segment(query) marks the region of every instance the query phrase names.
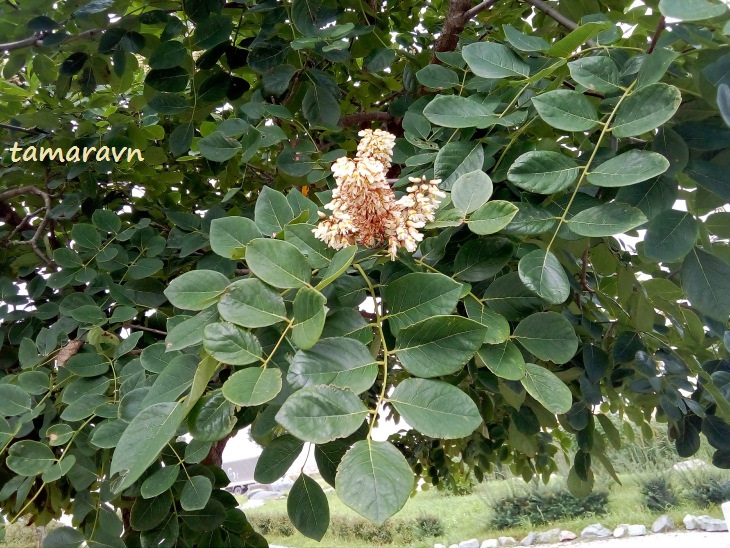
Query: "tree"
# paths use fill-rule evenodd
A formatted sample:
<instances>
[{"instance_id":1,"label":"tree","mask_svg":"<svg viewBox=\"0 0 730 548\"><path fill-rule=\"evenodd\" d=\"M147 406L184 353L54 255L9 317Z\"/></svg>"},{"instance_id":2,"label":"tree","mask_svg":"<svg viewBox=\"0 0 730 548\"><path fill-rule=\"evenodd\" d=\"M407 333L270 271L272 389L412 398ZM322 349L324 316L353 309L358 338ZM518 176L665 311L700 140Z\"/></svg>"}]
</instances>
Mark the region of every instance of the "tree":
<instances>
[{"instance_id":1,"label":"tree","mask_svg":"<svg viewBox=\"0 0 730 548\"><path fill-rule=\"evenodd\" d=\"M0 198L0 510L10 522L24 516L41 525L67 511L75 524L49 534L45 546L266 546L228 492L219 459L228 437L247 426L265 448L255 474L261 482L275 481L309 441L322 474L348 506L379 524L398 511L415 489L416 477L441 488L468 471L479 480L499 462L525 478L549 477L564 456L572 460L568 484L576 494L591 491L596 464L614 474L604 448L622 443L615 416L646 429L653 418L666 424L681 456L694 455L704 433L719 467L730 468L730 331L730 214L724 210L730 197L729 19L727 5L714 0L518 0L399 2L309 0L224 2L220 0L5 1L0 8L2 161ZM321 539L329 522L327 499L315 480L302 474L288 496L289 517L302 534ZM371 440L371 426L388 416L404 419L412 428L384 442ZM39 156L41 147L64 149L64 160ZM140 156L109 156L124 149L140 149Z\"/></svg>"}]
</instances>

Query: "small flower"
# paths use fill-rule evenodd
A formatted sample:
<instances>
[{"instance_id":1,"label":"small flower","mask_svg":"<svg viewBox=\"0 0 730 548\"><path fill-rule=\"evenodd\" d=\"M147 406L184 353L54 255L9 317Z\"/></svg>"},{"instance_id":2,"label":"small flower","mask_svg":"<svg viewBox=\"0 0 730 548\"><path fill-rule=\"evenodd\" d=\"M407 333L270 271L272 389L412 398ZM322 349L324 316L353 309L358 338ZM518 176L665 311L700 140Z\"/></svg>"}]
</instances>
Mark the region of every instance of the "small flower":
<instances>
[{"instance_id":1,"label":"small flower","mask_svg":"<svg viewBox=\"0 0 730 548\"><path fill-rule=\"evenodd\" d=\"M355 244L373 247L387 243L388 253L393 261L396 257L398 248L403 247L410 252L415 252L423 236L418 230L434 219L436 208L445 194L437 188L440 180L426 181L425 177L409 179L414 185L407 188L407 194L398 200L386 180L396 136L381 130L362 130L357 134L361 137L355 159L340 157L331 168L337 184L332 194L332 201L324 206L333 214L322 219L314 231L315 237L323 241L331 248L338 249Z\"/></svg>"}]
</instances>

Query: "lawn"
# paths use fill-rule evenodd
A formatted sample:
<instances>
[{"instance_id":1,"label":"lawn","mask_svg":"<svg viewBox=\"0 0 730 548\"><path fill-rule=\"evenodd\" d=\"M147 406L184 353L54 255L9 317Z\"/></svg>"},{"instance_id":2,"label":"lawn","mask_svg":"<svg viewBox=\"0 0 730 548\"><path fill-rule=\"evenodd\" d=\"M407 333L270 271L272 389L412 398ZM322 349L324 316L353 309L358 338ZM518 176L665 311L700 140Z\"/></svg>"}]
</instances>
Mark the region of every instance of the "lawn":
<instances>
[{"instance_id":1,"label":"lawn","mask_svg":"<svg viewBox=\"0 0 730 548\"><path fill-rule=\"evenodd\" d=\"M601 516L586 516L532 527L529 522L520 527L501 530L490 529L491 506L493 502L514 492L524 490L526 485L519 479L491 481L477 486L473 494L462 496L450 496L436 491L420 492L409 500L403 510L392 519L398 520L428 515L439 516L446 530L442 536L426 538L413 542L388 544L392 548L430 548L437 542L447 545L476 537L480 541L501 536L512 536L519 540L532 530L543 531L558 527L580 534L581 529L597 521L612 529L621 523L640 523L649 527L658 516L656 512L647 511L643 506L640 489L641 475L621 476L622 486L613 483L605 485L609 490L609 513ZM331 548L345 546L349 548L371 548L373 543L340 539L330 531L321 542L310 540L297 533L290 536L267 535L268 540L273 544L296 548ZM683 527L682 518L688 513L721 516L719 508L702 509L685 502L667 512L678 526ZM286 500L266 501L265 506L246 510L248 516L275 516L281 520L286 520ZM331 517L355 518L357 514L342 504L334 493L328 493Z\"/></svg>"}]
</instances>

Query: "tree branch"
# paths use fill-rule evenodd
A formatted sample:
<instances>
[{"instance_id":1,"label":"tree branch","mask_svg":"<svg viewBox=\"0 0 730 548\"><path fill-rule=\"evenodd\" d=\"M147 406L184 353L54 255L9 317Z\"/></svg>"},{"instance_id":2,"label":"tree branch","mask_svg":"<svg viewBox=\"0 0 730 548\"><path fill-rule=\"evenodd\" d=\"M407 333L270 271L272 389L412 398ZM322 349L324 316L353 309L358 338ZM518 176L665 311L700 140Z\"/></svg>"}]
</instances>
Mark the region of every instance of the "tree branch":
<instances>
[{"instance_id":1,"label":"tree branch","mask_svg":"<svg viewBox=\"0 0 730 548\"><path fill-rule=\"evenodd\" d=\"M473 18L480 13L489 9L490 9L501 0L485 0L467 11L464 16L467 21Z\"/></svg>"},{"instance_id":2,"label":"tree branch","mask_svg":"<svg viewBox=\"0 0 730 548\"><path fill-rule=\"evenodd\" d=\"M28 38L13 42L2 44L0 44L0 51L7 52L22 49L29 47L43 47L43 39L48 35L47 31L46 33L38 33ZM68 37L55 47L79 40L93 37L101 33L109 27L104 28L94 28ZM113 24L109 26L115 26Z\"/></svg>"},{"instance_id":3,"label":"tree branch","mask_svg":"<svg viewBox=\"0 0 730 548\"><path fill-rule=\"evenodd\" d=\"M4 201L29 194L34 194L41 197L44 202L44 215L33 236L27 241L17 241L9 242L18 245L30 245L38 257L48 266L55 266L55 263L47 257L45 253L40 248L38 243L46 228L50 220L51 202L50 195L34 186L25 186L7 190L0 194L0 211L4 211L7 206ZM27 217L26 220L21 220L20 224L29 224ZM12 235L20 230L13 230L11 234ZM18 229L18 223L14 227ZM9 218L5 215L5 219Z\"/></svg>"},{"instance_id":4,"label":"tree branch","mask_svg":"<svg viewBox=\"0 0 730 548\"><path fill-rule=\"evenodd\" d=\"M652 53L656 47L659 39L666 28L666 19L663 15L659 21L657 27L647 51L648 55Z\"/></svg>"},{"instance_id":5,"label":"tree branch","mask_svg":"<svg viewBox=\"0 0 730 548\"><path fill-rule=\"evenodd\" d=\"M458 43L459 35L464 29L468 20L466 15L470 8L471 4L471 0L450 0L448 9L442 31L434 47L434 53L430 62L439 64L440 60L434 55L438 52L443 52L454 51Z\"/></svg>"},{"instance_id":6,"label":"tree branch","mask_svg":"<svg viewBox=\"0 0 730 548\"><path fill-rule=\"evenodd\" d=\"M390 113L377 111L378 112L366 112L358 113L342 116L339 121L339 126L344 127L355 125L359 125L366 122L379 121L388 122L393 120L394 118Z\"/></svg>"},{"instance_id":7,"label":"tree branch","mask_svg":"<svg viewBox=\"0 0 730 548\"><path fill-rule=\"evenodd\" d=\"M0 128L5 129L10 131L21 132L26 133L32 135L46 135L49 133L44 130L35 127L31 128L25 128L8 124L0 123Z\"/></svg>"},{"instance_id":8,"label":"tree branch","mask_svg":"<svg viewBox=\"0 0 730 548\"><path fill-rule=\"evenodd\" d=\"M152 328L146 326L128 323L124 323L123 326L125 328L136 330L144 331L162 336L168 336L168 332Z\"/></svg>"},{"instance_id":9,"label":"tree branch","mask_svg":"<svg viewBox=\"0 0 730 548\"><path fill-rule=\"evenodd\" d=\"M571 30L575 30L579 25L546 3L542 0L522 0L526 3L541 11L561 25ZM597 47L598 44L592 40L587 40L586 43L592 47Z\"/></svg>"},{"instance_id":10,"label":"tree branch","mask_svg":"<svg viewBox=\"0 0 730 548\"><path fill-rule=\"evenodd\" d=\"M77 354L84 345L84 341L77 339L73 340L70 340L65 346L61 348L56 357L57 368L63 367L68 361L72 357Z\"/></svg>"}]
</instances>

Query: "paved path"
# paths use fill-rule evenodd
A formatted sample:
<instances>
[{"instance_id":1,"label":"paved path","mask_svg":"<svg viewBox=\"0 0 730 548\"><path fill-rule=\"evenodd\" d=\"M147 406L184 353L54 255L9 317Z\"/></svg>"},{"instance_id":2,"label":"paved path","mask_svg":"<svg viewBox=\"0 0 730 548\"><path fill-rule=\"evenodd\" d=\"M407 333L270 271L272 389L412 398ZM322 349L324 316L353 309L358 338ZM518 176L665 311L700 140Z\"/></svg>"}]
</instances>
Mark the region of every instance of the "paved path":
<instances>
[{"instance_id":1,"label":"paved path","mask_svg":"<svg viewBox=\"0 0 730 548\"><path fill-rule=\"evenodd\" d=\"M652 534L642 537L604 540L587 542L574 542L548 545L552 548L566 548L570 547L591 548L708 548L730 548L730 532L716 532L712 533L700 532L674 532L672 533ZM534 545L541 548L548 548L547 545Z\"/></svg>"}]
</instances>

